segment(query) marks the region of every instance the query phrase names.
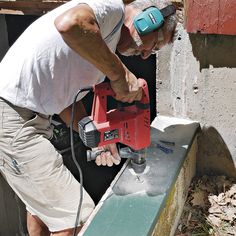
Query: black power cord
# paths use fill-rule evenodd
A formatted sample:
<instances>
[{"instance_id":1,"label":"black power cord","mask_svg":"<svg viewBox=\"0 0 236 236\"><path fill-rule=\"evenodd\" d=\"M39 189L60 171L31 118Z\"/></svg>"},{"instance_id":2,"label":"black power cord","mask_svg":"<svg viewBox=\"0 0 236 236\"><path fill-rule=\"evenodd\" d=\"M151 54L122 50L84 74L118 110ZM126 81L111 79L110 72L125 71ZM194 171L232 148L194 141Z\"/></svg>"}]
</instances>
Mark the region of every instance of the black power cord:
<instances>
[{"instance_id":1,"label":"black power cord","mask_svg":"<svg viewBox=\"0 0 236 236\"><path fill-rule=\"evenodd\" d=\"M82 92L89 91L93 90L93 87L87 87L79 90L74 98L74 100L72 106L71 116L70 123L70 138L71 150L72 158L79 172L80 182L80 198L78 207L77 212L74 228L73 232L73 236L76 236L76 231L79 220L80 213L82 205L83 199L83 176L82 171L76 159L75 155L74 144L73 127L75 110L75 106L78 95Z\"/></svg>"}]
</instances>

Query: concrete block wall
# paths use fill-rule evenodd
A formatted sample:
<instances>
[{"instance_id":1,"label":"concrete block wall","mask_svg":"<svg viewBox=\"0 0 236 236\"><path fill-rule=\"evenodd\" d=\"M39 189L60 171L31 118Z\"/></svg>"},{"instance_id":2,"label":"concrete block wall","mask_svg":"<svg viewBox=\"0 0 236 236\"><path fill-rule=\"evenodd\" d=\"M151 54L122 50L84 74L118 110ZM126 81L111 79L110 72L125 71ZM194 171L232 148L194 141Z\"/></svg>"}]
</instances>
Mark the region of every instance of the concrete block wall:
<instances>
[{"instance_id":1,"label":"concrete block wall","mask_svg":"<svg viewBox=\"0 0 236 236\"><path fill-rule=\"evenodd\" d=\"M198 164L203 160L209 160L210 162L201 166L204 171L210 172L214 169L217 174L224 174L227 165L229 175L236 176L235 170L236 156L236 59L236 36L188 34L182 25L180 25L177 37L173 45L171 45L160 51L157 56L157 110L160 115L173 115L177 117L188 118L199 121L203 129L203 131L199 138Z\"/></svg>"}]
</instances>

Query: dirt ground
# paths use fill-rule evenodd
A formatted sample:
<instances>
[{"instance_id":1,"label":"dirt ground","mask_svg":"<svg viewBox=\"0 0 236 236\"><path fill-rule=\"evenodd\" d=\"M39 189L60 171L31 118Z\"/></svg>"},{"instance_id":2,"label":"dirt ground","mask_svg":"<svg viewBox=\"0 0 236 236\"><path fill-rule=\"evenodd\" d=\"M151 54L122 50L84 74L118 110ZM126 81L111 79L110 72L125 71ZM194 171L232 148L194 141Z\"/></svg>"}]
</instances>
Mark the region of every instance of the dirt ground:
<instances>
[{"instance_id":1,"label":"dirt ground","mask_svg":"<svg viewBox=\"0 0 236 236\"><path fill-rule=\"evenodd\" d=\"M236 181L228 178L224 176L203 176L194 179L190 186L188 195L180 221L176 231L175 236L205 236L209 235L216 236L236 236Z\"/></svg>"}]
</instances>

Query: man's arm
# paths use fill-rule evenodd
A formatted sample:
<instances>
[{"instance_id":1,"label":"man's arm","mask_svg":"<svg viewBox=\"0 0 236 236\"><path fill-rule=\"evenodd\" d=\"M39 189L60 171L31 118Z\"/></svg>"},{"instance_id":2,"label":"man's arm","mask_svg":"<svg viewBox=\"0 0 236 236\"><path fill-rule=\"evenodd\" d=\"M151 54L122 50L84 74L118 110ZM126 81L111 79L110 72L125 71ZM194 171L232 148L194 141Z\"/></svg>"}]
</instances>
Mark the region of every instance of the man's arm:
<instances>
[{"instance_id":1,"label":"man's arm","mask_svg":"<svg viewBox=\"0 0 236 236\"><path fill-rule=\"evenodd\" d=\"M92 9L86 4L79 4L57 17L55 21L55 25L57 29L62 36L66 44L81 56L85 59L91 63L98 69L102 72L110 79L112 88L116 94L116 99L125 102L131 102L134 100L141 100L141 89L138 82L136 77L130 72L120 60L117 55L110 50L104 41L101 34L96 18Z\"/></svg>"},{"instance_id":2,"label":"man's arm","mask_svg":"<svg viewBox=\"0 0 236 236\"><path fill-rule=\"evenodd\" d=\"M125 70L123 65L119 59L115 54L111 52L102 38L99 27L92 9L86 4L79 4L79 5L67 11L55 19L55 26L62 36L64 40L68 45L70 47L84 58L97 67L101 71L108 76L110 80L125 79Z\"/></svg>"},{"instance_id":3,"label":"man's arm","mask_svg":"<svg viewBox=\"0 0 236 236\"><path fill-rule=\"evenodd\" d=\"M78 123L83 117L87 116L87 114L83 104L82 101L77 101L75 105L75 112L74 116L73 131L74 129L77 133L78 131ZM64 121L69 128L71 120L72 105L63 110L59 115L61 119Z\"/></svg>"}]
</instances>

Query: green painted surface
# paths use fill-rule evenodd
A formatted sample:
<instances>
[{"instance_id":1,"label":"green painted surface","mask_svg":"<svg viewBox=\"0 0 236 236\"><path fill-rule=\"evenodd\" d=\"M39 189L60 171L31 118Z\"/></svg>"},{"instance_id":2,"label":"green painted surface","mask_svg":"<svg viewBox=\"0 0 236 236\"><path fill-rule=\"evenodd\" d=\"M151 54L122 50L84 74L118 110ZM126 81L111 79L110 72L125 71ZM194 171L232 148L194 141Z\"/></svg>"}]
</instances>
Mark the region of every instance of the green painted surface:
<instances>
[{"instance_id":1,"label":"green painted surface","mask_svg":"<svg viewBox=\"0 0 236 236\"><path fill-rule=\"evenodd\" d=\"M84 234L84 236L132 236L141 235L145 236L150 234L150 229L153 229L158 213L157 208L159 210L164 198L165 198L164 194L152 197L142 193L138 194L132 194L125 196L119 196L113 195L108 198L104 203L102 207L98 212L88 228Z\"/></svg>"}]
</instances>

